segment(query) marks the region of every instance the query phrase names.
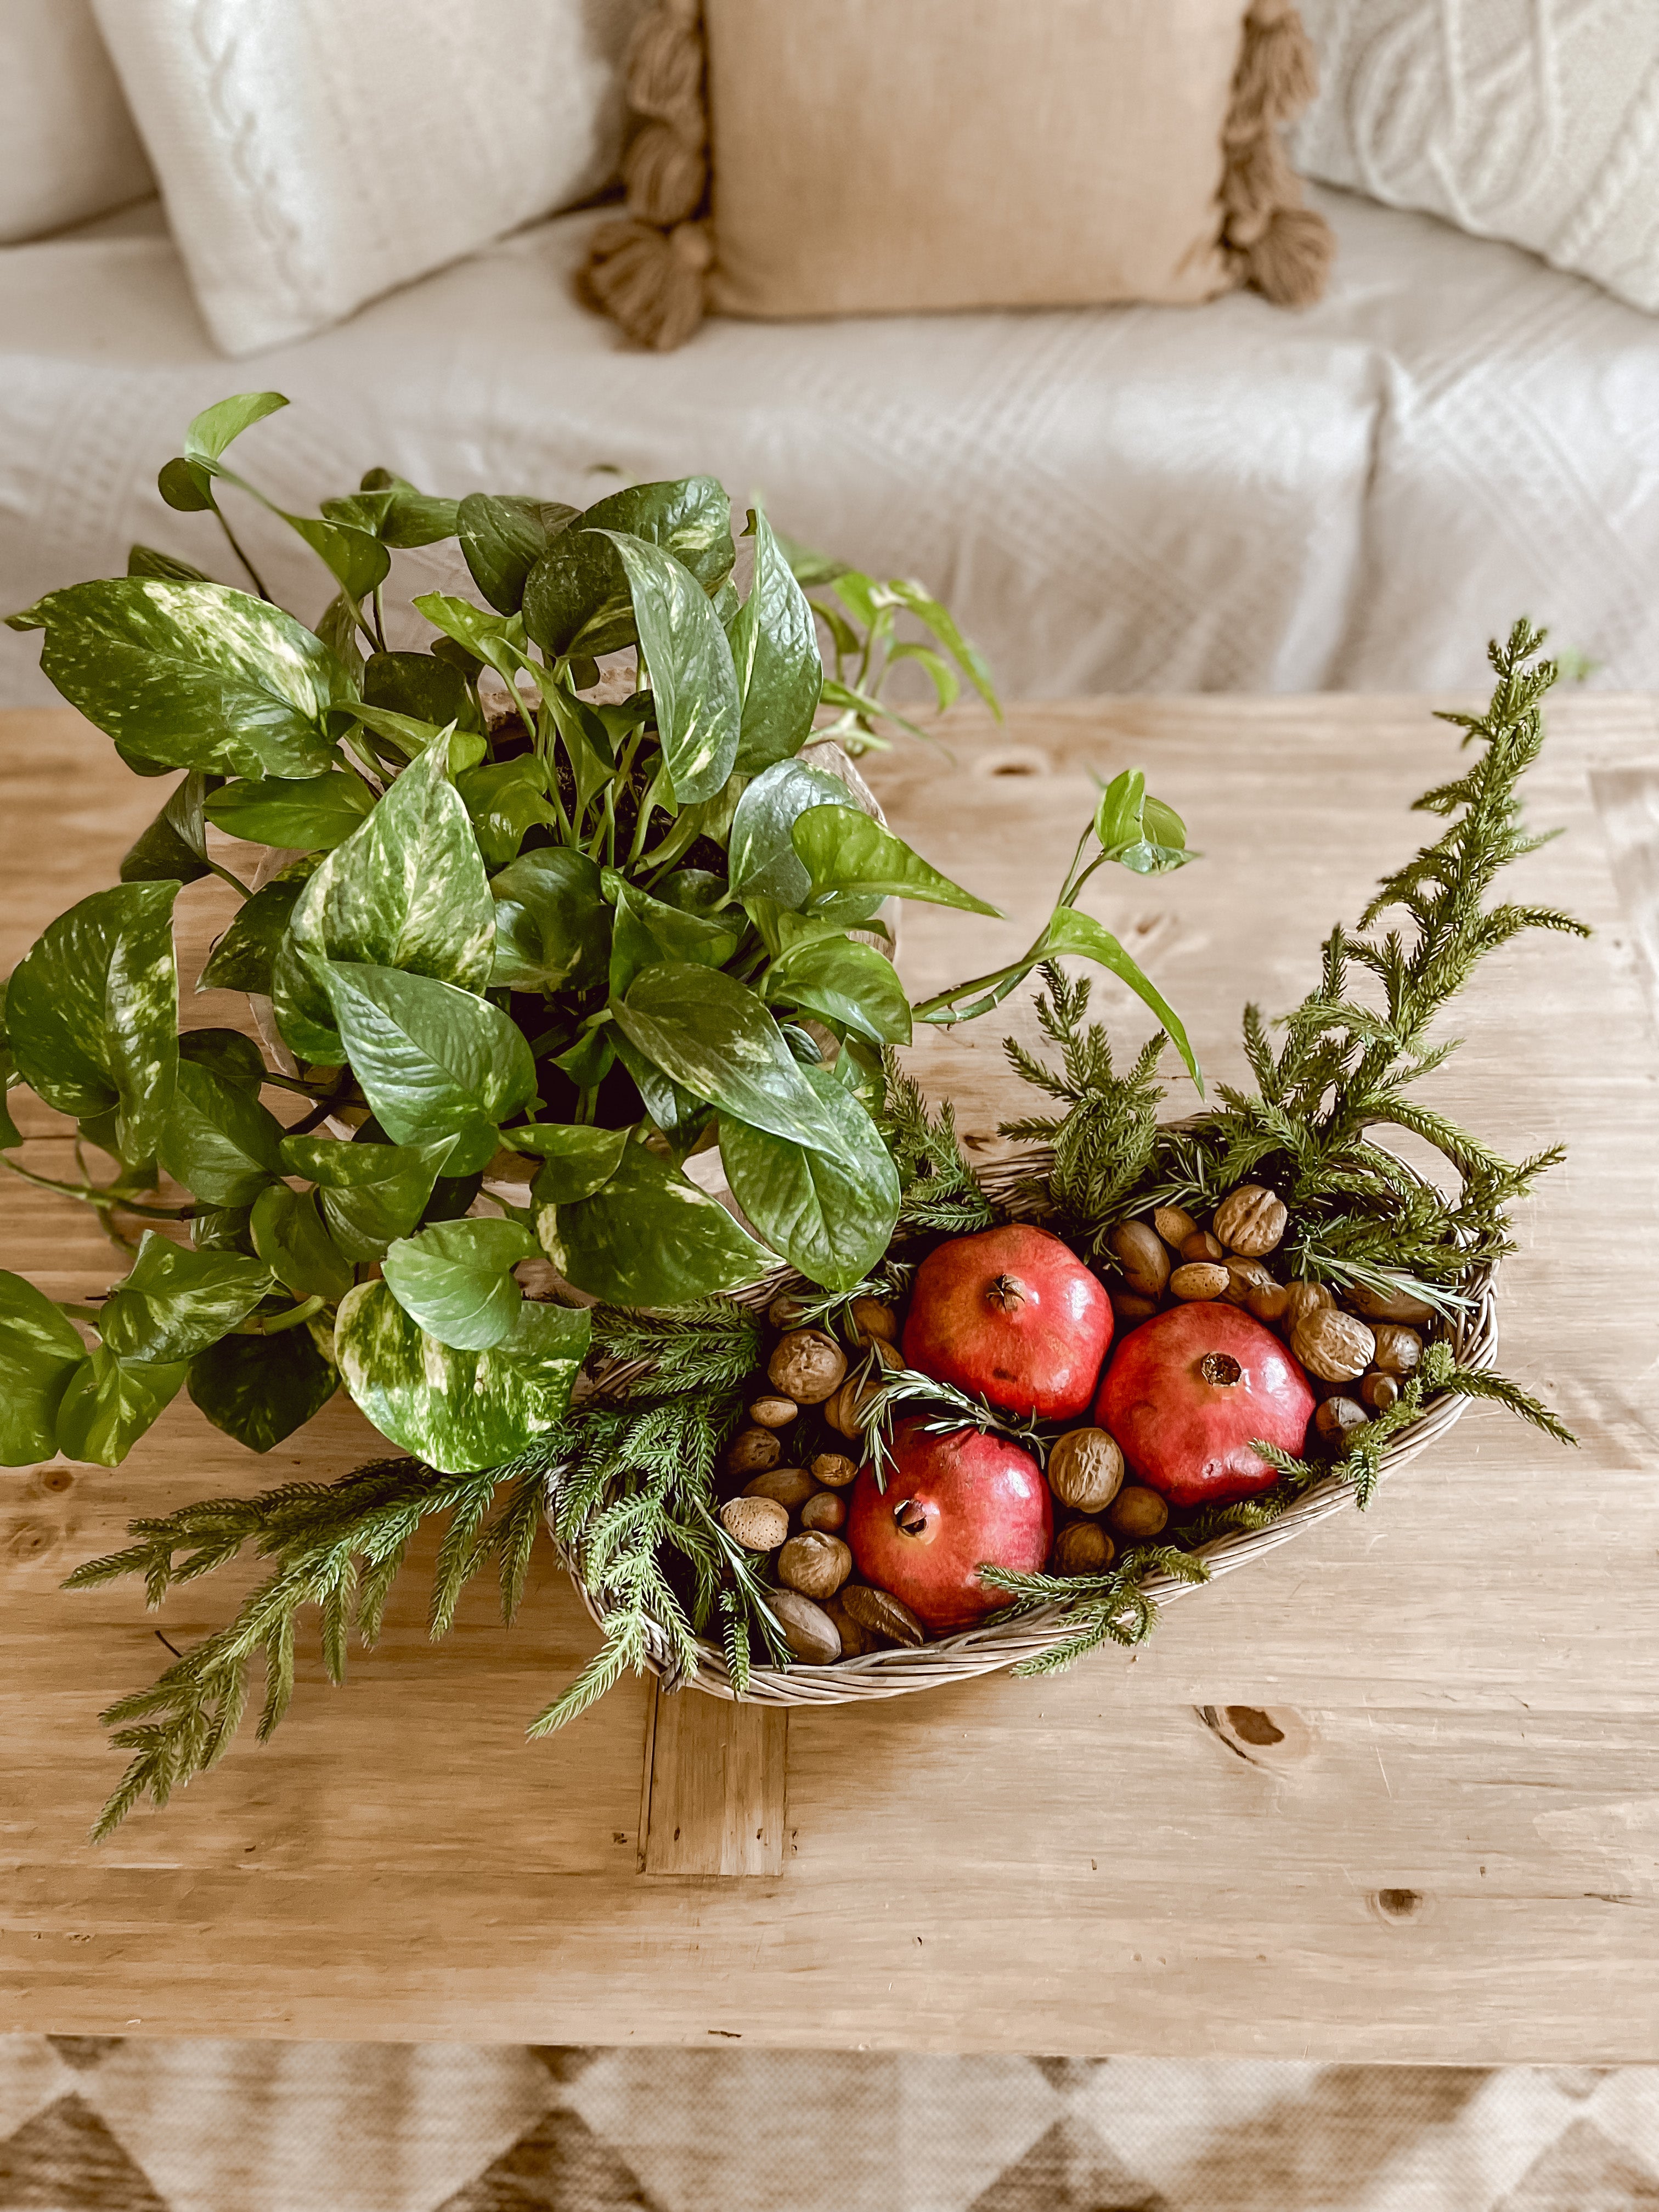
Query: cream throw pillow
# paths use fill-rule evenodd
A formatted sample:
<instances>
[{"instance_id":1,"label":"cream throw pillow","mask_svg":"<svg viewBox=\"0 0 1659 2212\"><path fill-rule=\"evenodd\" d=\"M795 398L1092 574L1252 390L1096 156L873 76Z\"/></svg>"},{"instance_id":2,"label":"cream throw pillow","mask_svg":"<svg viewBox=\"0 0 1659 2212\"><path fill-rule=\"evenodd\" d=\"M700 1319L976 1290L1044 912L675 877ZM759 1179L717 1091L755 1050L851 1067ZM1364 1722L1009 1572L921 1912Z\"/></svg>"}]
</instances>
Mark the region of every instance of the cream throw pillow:
<instances>
[{"instance_id":1,"label":"cream throw pillow","mask_svg":"<svg viewBox=\"0 0 1659 2212\"><path fill-rule=\"evenodd\" d=\"M88 0L0 0L0 245L18 242L84 221L154 191L154 179Z\"/></svg>"},{"instance_id":2,"label":"cream throw pillow","mask_svg":"<svg viewBox=\"0 0 1659 2212\"><path fill-rule=\"evenodd\" d=\"M465 254L503 232L595 193L615 174L624 120L619 67L640 0L94 0L99 19L162 185L172 225L211 332L228 353L243 354L310 334L384 291Z\"/></svg>"},{"instance_id":3,"label":"cream throw pillow","mask_svg":"<svg viewBox=\"0 0 1659 2212\"><path fill-rule=\"evenodd\" d=\"M704 307L764 318L974 307L1201 301L1247 281L1287 304L1318 295L1330 249L1325 225L1304 208L1280 147L1277 125L1312 96L1310 58L1291 0L660 0L635 35L629 90L641 124L624 161L631 220L603 227L588 270L591 291L635 338L663 347L688 337Z\"/></svg>"},{"instance_id":4,"label":"cream throw pillow","mask_svg":"<svg viewBox=\"0 0 1659 2212\"><path fill-rule=\"evenodd\" d=\"M1659 312L1659 0L1302 0L1304 17L1321 57L1322 92L1294 140L1305 173L1398 206L1430 211L1474 234L1528 246L1558 267L1587 276L1636 307Z\"/></svg>"}]
</instances>

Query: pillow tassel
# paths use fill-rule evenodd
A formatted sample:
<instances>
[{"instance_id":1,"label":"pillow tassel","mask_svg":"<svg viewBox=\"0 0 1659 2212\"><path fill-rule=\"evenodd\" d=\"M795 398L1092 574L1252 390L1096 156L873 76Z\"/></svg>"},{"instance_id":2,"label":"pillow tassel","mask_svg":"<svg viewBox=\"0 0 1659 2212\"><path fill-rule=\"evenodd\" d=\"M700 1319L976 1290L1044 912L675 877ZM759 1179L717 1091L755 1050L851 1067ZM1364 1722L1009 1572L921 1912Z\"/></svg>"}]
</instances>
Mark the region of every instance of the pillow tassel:
<instances>
[{"instance_id":1,"label":"pillow tassel","mask_svg":"<svg viewBox=\"0 0 1659 2212\"><path fill-rule=\"evenodd\" d=\"M1256 289L1275 306L1303 307L1319 300L1324 292L1335 242L1324 218L1302 204L1300 184L1284 154L1279 131L1311 101L1318 88L1316 57L1292 0L1255 0L1243 26L1243 40L1224 140L1224 242L1231 252L1238 281Z\"/></svg>"},{"instance_id":2,"label":"pillow tassel","mask_svg":"<svg viewBox=\"0 0 1659 2212\"><path fill-rule=\"evenodd\" d=\"M708 179L700 0L660 0L635 26L624 70L629 106L641 121L623 156L627 216L600 224L592 234L580 285L586 297L637 343L662 352L676 349L694 336L704 316L707 273L714 255L704 215Z\"/></svg>"}]
</instances>

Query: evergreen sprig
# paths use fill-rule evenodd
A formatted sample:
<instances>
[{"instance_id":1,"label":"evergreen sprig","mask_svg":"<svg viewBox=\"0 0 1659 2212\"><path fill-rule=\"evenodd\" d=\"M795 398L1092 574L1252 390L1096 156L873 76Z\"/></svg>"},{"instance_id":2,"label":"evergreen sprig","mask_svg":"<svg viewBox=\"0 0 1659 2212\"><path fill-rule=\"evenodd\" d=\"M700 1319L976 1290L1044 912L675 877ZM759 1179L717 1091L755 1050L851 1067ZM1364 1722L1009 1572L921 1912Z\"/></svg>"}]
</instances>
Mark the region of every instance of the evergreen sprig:
<instances>
[{"instance_id":1,"label":"evergreen sprig","mask_svg":"<svg viewBox=\"0 0 1659 2212\"><path fill-rule=\"evenodd\" d=\"M1017 1663L1011 1671L1017 1675L1041 1675L1061 1671L1109 1643L1129 1647L1144 1640L1155 1624L1159 1608L1143 1586L1151 1575L1160 1572L1191 1584L1206 1582L1209 1572L1202 1559L1168 1544L1137 1546L1105 1573L1086 1576L1029 1574L991 1565L981 1569L982 1581L1007 1593L1018 1601L1016 1611L1058 1603L1066 1607L1070 1634L1049 1650Z\"/></svg>"},{"instance_id":2,"label":"evergreen sprig","mask_svg":"<svg viewBox=\"0 0 1659 2212\"><path fill-rule=\"evenodd\" d=\"M1036 1008L1043 1031L1060 1049L1060 1068L1054 1070L1013 1038L1005 1039L1005 1052L1014 1071L1028 1083L1067 1103L1064 1115L1029 1116L1000 1125L1004 1136L1048 1143L1055 1159L1042 1191L1059 1227L1098 1258L1112 1228L1136 1206L1158 1139L1157 1109L1165 1093L1155 1079L1168 1039L1161 1030L1146 1042L1125 1074L1116 1073L1109 1036L1100 1024L1085 1024L1091 990L1087 978L1068 979L1056 963L1042 968L1043 988Z\"/></svg>"},{"instance_id":3,"label":"evergreen sprig","mask_svg":"<svg viewBox=\"0 0 1659 2212\"><path fill-rule=\"evenodd\" d=\"M958 1235L988 1227L994 1219L993 1209L963 1155L956 1131L952 1105L947 1101L931 1116L918 1085L903 1072L890 1048L884 1051L884 1103L877 1121L898 1172L902 1194L896 1233L919 1229Z\"/></svg>"},{"instance_id":4,"label":"evergreen sprig","mask_svg":"<svg viewBox=\"0 0 1659 2212\"><path fill-rule=\"evenodd\" d=\"M606 1394L637 1388L657 1398L683 1391L734 1389L758 1364L761 1347L761 1316L729 1297L713 1297L661 1314L601 1305L592 1310L591 1362ZM632 1379L619 1377L611 1370L643 1362L648 1370Z\"/></svg>"}]
</instances>

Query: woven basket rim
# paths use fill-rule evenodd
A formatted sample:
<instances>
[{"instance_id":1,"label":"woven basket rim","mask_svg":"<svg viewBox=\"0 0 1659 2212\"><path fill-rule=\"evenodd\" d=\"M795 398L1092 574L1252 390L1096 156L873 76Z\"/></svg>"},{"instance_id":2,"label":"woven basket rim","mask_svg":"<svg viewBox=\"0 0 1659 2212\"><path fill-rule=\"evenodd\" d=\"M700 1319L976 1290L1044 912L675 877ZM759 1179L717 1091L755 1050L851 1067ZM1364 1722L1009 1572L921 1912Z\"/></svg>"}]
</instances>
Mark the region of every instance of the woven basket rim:
<instances>
[{"instance_id":1,"label":"woven basket rim","mask_svg":"<svg viewBox=\"0 0 1659 2212\"><path fill-rule=\"evenodd\" d=\"M1057 1602L915 1647L895 1647L821 1666L799 1662L789 1669L752 1666L745 1694L734 1690L721 1648L707 1638L697 1638L696 1669L685 1669L665 1631L648 1639L647 1662L668 1691L692 1687L727 1700L785 1707L854 1703L909 1694L997 1671L1050 1653L1073 1633L1067 1607ZM1351 1486L1334 1469L1261 1530L1231 1532L1194 1551L1213 1580L1295 1540L1307 1529L1352 1507ZM1446 1334L1462 1367L1482 1372L1495 1365L1498 1350L1496 1262L1473 1265L1462 1284L1468 1304L1447 1323ZM1382 1449L1378 1480L1396 1474L1446 1435L1466 1410L1467 1399L1443 1394L1429 1401L1419 1417ZM988 1197L1006 1204L1053 1165L1052 1148L1038 1146L975 1171ZM785 1265L733 1295L739 1303L760 1310L782 1292L804 1285L805 1279ZM1159 1607L1204 1586L1162 1573L1149 1577L1140 1587ZM590 1617L602 1628L604 1614L561 1547L567 1569ZM1198 1114L1166 1126L1177 1130L1203 1127L1210 1117ZM549 1521L558 1475L550 1475Z\"/></svg>"}]
</instances>

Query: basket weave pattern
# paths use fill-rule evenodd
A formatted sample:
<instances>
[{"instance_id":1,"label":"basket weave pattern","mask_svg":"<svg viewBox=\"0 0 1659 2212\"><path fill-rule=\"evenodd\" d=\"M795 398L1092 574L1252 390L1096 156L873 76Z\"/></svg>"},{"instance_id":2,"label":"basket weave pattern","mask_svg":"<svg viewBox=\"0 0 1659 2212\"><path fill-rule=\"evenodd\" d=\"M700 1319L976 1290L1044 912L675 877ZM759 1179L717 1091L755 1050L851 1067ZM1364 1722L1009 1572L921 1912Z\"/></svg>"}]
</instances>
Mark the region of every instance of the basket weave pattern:
<instances>
[{"instance_id":1,"label":"basket weave pattern","mask_svg":"<svg viewBox=\"0 0 1659 2212\"><path fill-rule=\"evenodd\" d=\"M751 1667L745 1702L777 1706L823 1705L893 1697L947 1685L1045 1655L1073 1633L1066 1608L1057 1603L916 1647L894 1647L823 1666L799 1663L787 1669ZM1214 1578L1291 1541L1311 1526L1352 1507L1350 1487L1336 1473L1303 1493L1276 1521L1257 1531L1234 1531L1195 1552ZM1462 1287L1468 1302L1440 1332L1462 1367L1483 1371L1495 1364L1498 1345L1495 1266L1473 1267ZM667 1691L694 1687L717 1697L737 1699L721 1648L706 1638L698 1639L696 1671L684 1671L665 1632L651 1633L647 1658ZM1468 1402L1459 1395L1431 1399L1419 1418L1383 1449L1379 1472L1385 1478L1396 1473L1447 1434ZM1022 1191L1046 1171L1051 1155L1033 1147L1021 1159L981 1170L978 1178L988 1198L1010 1213L1020 1213ZM782 1267L736 1296L738 1303L762 1311L781 1292L803 1287L803 1278ZM1161 1605L1203 1586L1161 1574L1147 1577L1142 1589ZM604 1617L572 1567L573 1579L592 1618L602 1626ZM629 1377L647 1371L642 1364L620 1371ZM550 1492L557 1492L556 1471L550 1479Z\"/></svg>"}]
</instances>

